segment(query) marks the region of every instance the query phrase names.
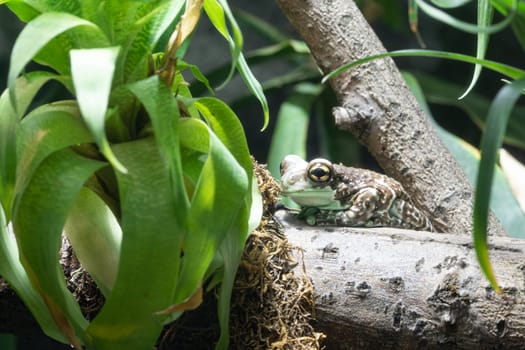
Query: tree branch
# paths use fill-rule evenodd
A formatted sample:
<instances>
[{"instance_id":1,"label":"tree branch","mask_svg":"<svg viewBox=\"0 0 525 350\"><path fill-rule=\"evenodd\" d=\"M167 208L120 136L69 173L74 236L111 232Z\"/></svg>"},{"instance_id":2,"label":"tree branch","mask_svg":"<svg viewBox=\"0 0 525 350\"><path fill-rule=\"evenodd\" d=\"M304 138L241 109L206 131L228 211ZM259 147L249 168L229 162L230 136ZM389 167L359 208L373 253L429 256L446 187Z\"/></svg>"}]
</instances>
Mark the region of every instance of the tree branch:
<instances>
[{"instance_id":1,"label":"tree branch","mask_svg":"<svg viewBox=\"0 0 525 350\"><path fill-rule=\"evenodd\" d=\"M332 79L330 83L338 98L341 107L334 108L335 121L339 128L349 131L365 145L387 174L401 182L418 206L427 212L437 230L444 232L471 232L472 223L472 187L460 167L435 133L423 111L406 85L392 59L386 58L361 65ZM323 72L327 73L351 61L386 51L377 37L366 21L353 1L343 0L318 1L306 0L276 0L279 5L292 24L308 45L317 63ZM505 235L504 229L495 218L491 216L488 234Z\"/></svg>"},{"instance_id":2,"label":"tree branch","mask_svg":"<svg viewBox=\"0 0 525 350\"><path fill-rule=\"evenodd\" d=\"M331 349L428 349L443 348L466 349L521 349L525 343L525 305L522 301L524 296L525 268L523 261L525 241L503 237L492 237L490 251L496 275L503 292L501 296L496 294L481 274L470 239L465 235L444 234L385 228L374 229L306 226L284 212L278 212L277 217L283 224L289 242L303 249L304 266L316 289L317 330L327 334L326 345Z\"/></svg>"}]
</instances>

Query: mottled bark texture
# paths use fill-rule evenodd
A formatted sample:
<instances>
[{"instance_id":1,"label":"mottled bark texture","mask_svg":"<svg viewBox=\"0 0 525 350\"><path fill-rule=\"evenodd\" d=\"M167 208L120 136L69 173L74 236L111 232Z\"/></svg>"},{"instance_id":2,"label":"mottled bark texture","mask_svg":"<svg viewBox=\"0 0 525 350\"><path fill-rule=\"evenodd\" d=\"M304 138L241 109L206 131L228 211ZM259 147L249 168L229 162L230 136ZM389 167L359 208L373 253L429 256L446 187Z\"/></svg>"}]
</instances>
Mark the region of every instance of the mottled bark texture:
<instances>
[{"instance_id":1,"label":"mottled bark texture","mask_svg":"<svg viewBox=\"0 0 525 350\"><path fill-rule=\"evenodd\" d=\"M525 345L525 266L523 258L525 251L525 241L506 237L494 237L490 250L495 272L503 293L497 296L481 273L469 236L383 228L376 228L308 227L282 211L277 216L284 226L289 242L300 247L304 251L298 259L304 258L304 268L312 280L316 293L316 330L326 333L326 349L383 349L523 349Z\"/></svg>"},{"instance_id":2,"label":"mottled bark texture","mask_svg":"<svg viewBox=\"0 0 525 350\"><path fill-rule=\"evenodd\" d=\"M339 128L349 131L365 145L387 174L401 182L418 206L427 212L437 230L443 232L470 233L472 226L472 206L473 194L472 187L460 167L435 133L425 114L406 85L392 59L386 58L361 65L334 78L330 82L341 106L334 108L335 122ZM349 0L276 0L280 7L295 28L308 45L319 67L325 74L356 59L385 52L384 47L366 21L353 1ZM489 234L506 235L501 225L491 214L489 229Z\"/></svg>"}]
</instances>

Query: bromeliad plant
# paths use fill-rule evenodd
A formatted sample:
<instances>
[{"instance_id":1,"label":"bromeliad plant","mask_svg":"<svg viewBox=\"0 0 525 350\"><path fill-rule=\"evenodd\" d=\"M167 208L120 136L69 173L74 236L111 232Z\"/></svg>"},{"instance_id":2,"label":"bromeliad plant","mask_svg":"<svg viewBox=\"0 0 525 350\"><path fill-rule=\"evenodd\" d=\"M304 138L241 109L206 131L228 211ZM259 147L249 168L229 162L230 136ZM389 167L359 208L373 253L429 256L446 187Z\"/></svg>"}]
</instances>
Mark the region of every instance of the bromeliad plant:
<instances>
[{"instance_id":1,"label":"bromeliad plant","mask_svg":"<svg viewBox=\"0 0 525 350\"><path fill-rule=\"evenodd\" d=\"M248 68L242 54L242 36L225 0L79 1L18 0L4 2L27 25L18 38L12 52L7 89L0 98L0 275L9 282L31 311L47 335L80 349L151 349L164 324L187 310L199 306L204 288L221 283L218 307L222 331L217 348L227 348L229 300L234 277L247 235L259 221L261 204L252 174L252 165L242 126L228 105L213 97L194 98L180 71L188 68L204 85L208 83L195 66L183 62L181 58L202 10L228 42L232 55L231 77L236 67L250 89L261 100L266 122L268 113L262 90ZM76 301L66 286L58 258L63 231L67 235L81 263L97 283L107 300L99 313L91 322L84 318ZM73 95L73 99L32 106L35 95L51 80L59 82ZM23 72L31 59L51 69ZM152 54L160 46L167 48L162 54Z\"/></svg>"}]
</instances>

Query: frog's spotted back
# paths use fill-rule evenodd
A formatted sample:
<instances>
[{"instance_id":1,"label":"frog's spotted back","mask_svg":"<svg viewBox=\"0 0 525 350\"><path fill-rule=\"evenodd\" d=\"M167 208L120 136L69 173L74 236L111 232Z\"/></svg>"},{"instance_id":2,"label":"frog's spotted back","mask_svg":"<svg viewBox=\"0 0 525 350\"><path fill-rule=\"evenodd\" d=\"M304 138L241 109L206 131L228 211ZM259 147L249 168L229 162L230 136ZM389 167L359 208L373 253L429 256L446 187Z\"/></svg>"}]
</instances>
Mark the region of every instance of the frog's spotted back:
<instances>
[{"instance_id":1,"label":"frog's spotted back","mask_svg":"<svg viewBox=\"0 0 525 350\"><path fill-rule=\"evenodd\" d=\"M308 223L318 225L330 225L375 227L379 226L404 228L418 230L432 231L432 224L425 214L415 206L399 182L386 176L369 170L349 167L331 163L324 159L315 159L308 163L297 156L287 156L282 163L283 194L298 203L302 208L302 215Z\"/></svg>"}]
</instances>

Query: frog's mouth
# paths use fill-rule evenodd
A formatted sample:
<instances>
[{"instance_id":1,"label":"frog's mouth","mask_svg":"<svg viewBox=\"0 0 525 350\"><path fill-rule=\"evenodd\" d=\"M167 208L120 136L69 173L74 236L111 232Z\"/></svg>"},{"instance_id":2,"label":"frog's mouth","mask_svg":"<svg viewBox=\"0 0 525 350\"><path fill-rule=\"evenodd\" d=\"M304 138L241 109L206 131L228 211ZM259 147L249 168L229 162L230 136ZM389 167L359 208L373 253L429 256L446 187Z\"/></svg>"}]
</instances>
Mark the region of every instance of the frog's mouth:
<instances>
[{"instance_id":1,"label":"frog's mouth","mask_svg":"<svg viewBox=\"0 0 525 350\"><path fill-rule=\"evenodd\" d=\"M338 210L345 209L345 206L342 206L339 200L334 199L334 193L336 192L329 187L324 187L320 188L313 188L298 190L286 190L282 192L282 195L287 197L293 200L294 202L303 207L316 207L322 209L329 209Z\"/></svg>"}]
</instances>

